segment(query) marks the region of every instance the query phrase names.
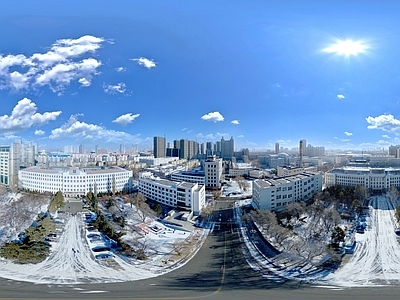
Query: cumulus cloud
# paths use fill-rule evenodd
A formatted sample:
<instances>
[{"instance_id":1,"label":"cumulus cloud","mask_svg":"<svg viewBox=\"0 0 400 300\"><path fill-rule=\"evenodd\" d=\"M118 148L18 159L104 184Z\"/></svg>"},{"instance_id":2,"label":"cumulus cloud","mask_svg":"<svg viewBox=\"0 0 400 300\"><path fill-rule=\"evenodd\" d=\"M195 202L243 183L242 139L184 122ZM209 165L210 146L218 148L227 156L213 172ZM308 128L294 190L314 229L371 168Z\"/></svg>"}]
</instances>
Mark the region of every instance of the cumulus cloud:
<instances>
[{"instance_id":1,"label":"cumulus cloud","mask_svg":"<svg viewBox=\"0 0 400 300\"><path fill-rule=\"evenodd\" d=\"M43 86L48 86L53 92L59 92L63 90L73 81L77 81L84 87L90 86L93 75L98 74L98 69L101 65L101 62L93 58L84 58L80 59L80 57L89 53L93 53L102 46L100 45L105 41L101 38L88 35L75 39L62 39L55 42L47 52L43 53L36 53L30 56L26 56L22 54L13 55L11 54L4 56L0 54L0 89L21 90L26 90ZM20 71L12 71L13 67L18 67Z\"/></svg>"},{"instance_id":2,"label":"cumulus cloud","mask_svg":"<svg viewBox=\"0 0 400 300\"><path fill-rule=\"evenodd\" d=\"M342 94L338 94L337 97L339 99L343 99L346 97Z\"/></svg>"},{"instance_id":3,"label":"cumulus cloud","mask_svg":"<svg viewBox=\"0 0 400 300\"><path fill-rule=\"evenodd\" d=\"M240 138L244 138L246 136L242 135L239 135L236 137Z\"/></svg>"},{"instance_id":4,"label":"cumulus cloud","mask_svg":"<svg viewBox=\"0 0 400 300\"><path fill-rule=\"evenodd\" d=\"M201 119L207 121L219 122L224 120L224 117L217 111L215 112L211 112L202 116Z\"/></svg>"},{"instance_id":5,"label":"cumulus cloud","mask_svg":"<svg viewBox=\"0 0 400 300\"><path fill-rule=\"evenodd\" d=\"M50 121L54 121L61 113L61 111L47 112L41 114L37 112L37 108L36 104L29 99L25 98L20 100L13 109L10 116L6 115L0 116L0 133L13 133L28 129L33 126L40 126L45 124Z\"/></svg>"},{"instance_id":6,"label":"cumulus cloud","mask_svg":"<svg viewBox=\"0 0 400 300\"><path fill-rule=\"evenodd\" d=\"M51 131L49 138L54 140L69 139L74 139L77 141L102 141L102 143L117 143L138 142L139 138L138 137L124 132L106 129L105 127L94 124L91 124L79 121L78 118L83 115L72 115L67 122L60 127L55 129Z\"/></svg>"},{"instance_id":7,"label":"cumulus cloud","mask_svg":"<svg viewBox=\"0 0 400 300\"><path fill-rule=\"evenodd\" d=\"M135 58L130 60L137 62L140 66L144 66L146 68L150 69L156 67L156 62L153 61L155 60L144 58L146 57L141 57L139 58Z\"/></svg>"},{"instance_id":8,"label":"cumulus cloud","mask_svg":"<svg viewBox=\"0 0 400 300\"><path fill-rule=\"evenodd\" d=\"M232 120L231 123L235 125L239 125L239 123L240 125L239 120Z\"/></svg>"},{"instance_id":9,"label":"cumulus cloud","mask_svg":"<svg viewBox=\"0 0 400 300\"><path fill-rule=\"evenodd\" d=\"M36 130L34 133L35 135L40 136L44 135L45 133L45 131L41 130Z\"/></svg>"},{"instance_id":10,"label":"cumulus cloud","mask_svg":"<svg viewBox=\"0 0 400 300\"><path fill-rule=\"evenodd\" d=\"M367 128L373 130L371 129L376 129L381 130L387 132L392 132L396 134L400 134L400 120L397 120L393 115L389 114L386 114L375 117L368 116L365 121L370 124Z\"/></svg>"},{"instance_id":11,"label":"cumulus cloud","mask_svg":"<svg viewBox=\"0 0 400 300\"><path fill-rule=\"evenodd\" d=\"M126 68L124 67L119 67L115 69L118 73L125 72L126 70Z\"/></svg>"},{"instance_id":12,"label":"cumulus cloud","mask_svg":"<svg viewBox=\"0 0 400 300\"><path fill-rule=\"evenodd\" d=\"M353 133L345 131L344 134L347 136L352 136L353 134Z\"/></svg>"},{"instance_id":13,"label":"cumulus cloud","mask_svg":"<svg viewBox=\"0 0 400 300\"><path fill-rule=\"evenodd\" d=\"M123 94L126 90L126 84L122 82L119 83L115 85L107 84L104 83L103 85L103 89L105 93L110 94L119 94L117 93Z\"/></svg>"},{"instance_id":14,"label":"cumulus cloud","mask_svg":"<svg viewBox=\"0 0 400 300\"><path fill-rule=\"evenodd\" d=\"M111 122L116 123L120 125L125 126L128 124L132 123L136 118L140 116L140 114L135 114L133 115L132 113L129 113L122 115L117 118Z\"/></svg>"},{"instance_id":15,"label":"cumulus cloud","mask_svg":"<svg viewBox=\"0 0 400 300\"><path fill-rule=\"evenodd\" d=\"M384 138L390 139L390 136L386 135L382 135L383 139Z\"/></svg>"}]
</instances>

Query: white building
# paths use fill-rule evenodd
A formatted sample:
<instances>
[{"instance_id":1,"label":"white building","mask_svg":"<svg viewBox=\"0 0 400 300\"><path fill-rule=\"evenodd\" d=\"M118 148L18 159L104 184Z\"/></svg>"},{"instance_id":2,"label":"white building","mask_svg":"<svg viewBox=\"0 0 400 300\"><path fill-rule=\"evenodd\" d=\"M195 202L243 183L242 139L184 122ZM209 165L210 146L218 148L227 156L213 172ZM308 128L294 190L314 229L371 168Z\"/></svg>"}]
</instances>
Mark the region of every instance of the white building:
<instances>
[{"instance_id":1,"label":"white building","mask_svg":"<svg viewBox=\"0 0 400 300\"><path fill-rule=\"evenodd\" d=\"M83 196L90 192L105 193L128 191L132 190L132 172L118 167L108 168L92 168L80 169L76 168L64 169L46 169L35 167L31 167L19 171L18 174L20 188L32 191L43 192L50 192L54 194L61 191L65 197L70 197Z\"/></svg>"},{"instance_id":2,"label":"white building","mask_svg":"<svg viewBox=\"0 0 400 300\"><path fill-rule=\"evenodd\" d=\"M180 182L185 181L183 182L197 183L201 185L205 185L205 176L204 171L197 169L196 169L189 171L185 171L179 170L172 173L170 175L171 180Z\"/></svg>"},{"instance_id":3,"label":"white building","mask_svg":"<svg viewBox=\"0 0 400 300\"><path fill-rule=\"evenodd\" d=\"M194 215L199 215L205 204L205 189L204 185L199 185L198 183L178 182L157 178L150 172L142 172L139 176L139 192L141 193L149 199L168 206L181 208L184 209L190 209Z\"/></svg>"},{"instance_id":4,"label":"white building","mask_svg":"<svg viewBox=\"0 0 400 300\"><path fill-rule=\"evenodd\" d=\"M20 156L21 152L20 148L20 144L15 143L10 146L0 146L0 184L10 187L14 192L18 186L18 172L20 165Z\"/></svg>"},{"instance_id":5,"label":"white building","mask_svg":"<svg viewBox=\"0 0 400 300\"><path fill-rule=\"evenodd\" d=\"M221 187L221 181L223 169L222 166L222 160L221 158L217 158L214 156L209 156L204 162L205 184L206 188L215 189L220 189Z\"/></svg>"},{"instance_id":6,"label":"white building","mask_svg":"<svg viewBox=\"0 0 400 300\"><path fill-rule=\"evenodd\" d=\"M322 190L322 174L318 172L305 172L293 176L277 178L275 179L255 180L253 183L253 202L258 209L267 209L273 211L282 209L290 203L295 202L308 200L315 194Z\"/></svg>"},{"instance_id":7,"label":"white building","mask_svg":"<svg viewBox=\"0 0 400 300\"><path fill-rule=\"evenodd\" d=\"M362 185L372 191L382 191L389 190L391 186L400 187L400 168L372 168L366 167L362 168L358 167L345 167L341 168L337 168L325 173L325 184L328 186L336 185L347 186L354 186L358 184Z\"/></svg>"}]
</instances>

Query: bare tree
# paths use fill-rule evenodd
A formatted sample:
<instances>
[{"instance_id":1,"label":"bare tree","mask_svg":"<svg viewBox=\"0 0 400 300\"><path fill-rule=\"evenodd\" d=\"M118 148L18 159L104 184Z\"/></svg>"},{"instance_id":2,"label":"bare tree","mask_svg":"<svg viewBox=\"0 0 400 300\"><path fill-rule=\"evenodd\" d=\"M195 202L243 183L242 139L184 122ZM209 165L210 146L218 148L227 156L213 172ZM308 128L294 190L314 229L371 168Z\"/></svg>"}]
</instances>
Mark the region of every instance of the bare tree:
<instances>
[{"instance_id":1,"label":"bare tree","mask_svg":"<svg viewBox=\"0 0 400 300\"><path fill-rule=\"evenodd\" d=\"M147 200L145 196L140 193L138 193L133 196L133 198L130 198L129 202L131 203L131 207L133 203L135 213L140 219L143 222L145 222L147 217L154 217L154 212L149 206L146 201Z\"/></svg>"}]
</instances>

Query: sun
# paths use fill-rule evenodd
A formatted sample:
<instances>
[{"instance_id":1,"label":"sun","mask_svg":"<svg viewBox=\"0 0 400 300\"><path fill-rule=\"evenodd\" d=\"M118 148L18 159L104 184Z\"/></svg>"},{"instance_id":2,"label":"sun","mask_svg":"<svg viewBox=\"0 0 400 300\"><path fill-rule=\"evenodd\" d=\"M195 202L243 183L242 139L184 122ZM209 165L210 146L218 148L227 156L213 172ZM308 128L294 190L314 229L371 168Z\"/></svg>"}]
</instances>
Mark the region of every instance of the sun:
<instances>
[{"instance_id":1,"label":"sun","mask_svg":"<svg viewBox=\"0 0 400 300\"><path fill-rule=\"evenodd\" d=\"M339 40L334 44L328 47L323 49L322 51L328 53L332 53L343 56L347 57L354 56L365 53L369 47L362 42L364 41L355 41L348 39L346 40Z\"/></svg>"}]
</instances>

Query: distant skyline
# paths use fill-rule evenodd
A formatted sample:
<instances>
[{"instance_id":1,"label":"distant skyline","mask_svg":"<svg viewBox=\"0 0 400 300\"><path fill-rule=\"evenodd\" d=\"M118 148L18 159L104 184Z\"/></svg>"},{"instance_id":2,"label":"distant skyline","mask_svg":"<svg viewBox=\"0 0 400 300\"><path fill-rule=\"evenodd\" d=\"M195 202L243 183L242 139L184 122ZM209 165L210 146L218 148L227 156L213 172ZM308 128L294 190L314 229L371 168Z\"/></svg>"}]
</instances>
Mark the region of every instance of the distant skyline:
<instances>
[{"instance_id":1,"label":"distant skyline","mask_svg":"<svg viewBox=\"0 0 400 300\"><path fill-rule=\"evenodd\" d=\"M399 46L400 3L391 1L383 5L377 1L310 1L302 0L277 3L256 0L186 1L97 1L58 3L41 0L36 1L18 0L0 5L1 44L0 49L0 144L9 144L20 139L38 142L41 148L52 149L82 144L87 148L98 146L118 149L120 144L137 145L141 149L152 149L154 136L166 137L167 143L177 139L195 140L200 143L235 138L235 149L274 149L276 141L284 148L298 147L299 140L306 139L308 144L333 149L349 149L370 150L400 144L400 72L397 66L400 56Z\"/></svg>"}]
</instances>

